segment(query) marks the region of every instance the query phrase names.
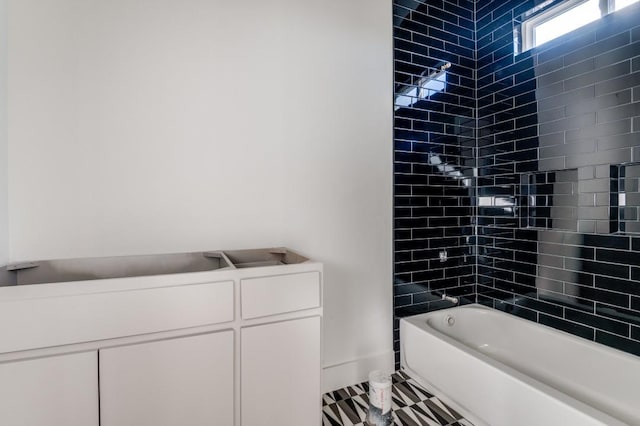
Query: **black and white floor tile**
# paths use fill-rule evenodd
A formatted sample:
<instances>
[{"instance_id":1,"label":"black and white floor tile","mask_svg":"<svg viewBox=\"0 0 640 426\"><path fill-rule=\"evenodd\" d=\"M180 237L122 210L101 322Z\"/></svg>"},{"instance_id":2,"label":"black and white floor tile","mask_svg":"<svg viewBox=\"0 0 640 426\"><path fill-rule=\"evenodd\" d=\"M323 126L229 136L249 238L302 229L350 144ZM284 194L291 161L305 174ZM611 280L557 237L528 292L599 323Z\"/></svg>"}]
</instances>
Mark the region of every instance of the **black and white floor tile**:
<instances>
[{"instance_id":1,"label":"black and white floor tile","mask_svg":"<svg viewBox=\"0 0 640 426\"><path fill-rule=\"evenodd\" d=\"M420 386L401 370L393 374L392 404L393 426L474 426L470 422ZM352 426L367 425L366 420L368 405L368 383L359 384L323 394L323 426Z\"/></svg>"}]
</instances>

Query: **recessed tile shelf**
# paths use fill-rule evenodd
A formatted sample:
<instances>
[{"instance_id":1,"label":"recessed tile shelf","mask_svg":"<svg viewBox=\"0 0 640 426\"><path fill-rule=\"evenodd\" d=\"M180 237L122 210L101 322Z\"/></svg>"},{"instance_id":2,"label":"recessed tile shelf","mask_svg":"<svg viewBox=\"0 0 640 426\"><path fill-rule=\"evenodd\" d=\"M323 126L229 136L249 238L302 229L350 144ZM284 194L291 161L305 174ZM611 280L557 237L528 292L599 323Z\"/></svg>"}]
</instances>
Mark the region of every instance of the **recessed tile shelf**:
<instances>
[{"instance_id":1,"label":"recessed tile shelf","mask_svg":"<svg viewBox=\"0 0 640 426\"><path fill-rule=\"evenodd\" d=\"M578 201L579 201L578 192L579 185L577 169L544 172L530 173L521 175L521 188L520 197L522 220L523 227L577 231L579 222Z\"/></svg>"},{"instance_id":2,"label":"recessed tile shelf","mask_svg":"<svg viewBox=\"0 0 640 426\"><path fill-rule=\"evenodd\" d=\"M610 216L612 223L611 227L613 232L627 233L636 234L640 233L640 163L631 163L611 166L611 203Z\"/></svg>"}]
</instances>

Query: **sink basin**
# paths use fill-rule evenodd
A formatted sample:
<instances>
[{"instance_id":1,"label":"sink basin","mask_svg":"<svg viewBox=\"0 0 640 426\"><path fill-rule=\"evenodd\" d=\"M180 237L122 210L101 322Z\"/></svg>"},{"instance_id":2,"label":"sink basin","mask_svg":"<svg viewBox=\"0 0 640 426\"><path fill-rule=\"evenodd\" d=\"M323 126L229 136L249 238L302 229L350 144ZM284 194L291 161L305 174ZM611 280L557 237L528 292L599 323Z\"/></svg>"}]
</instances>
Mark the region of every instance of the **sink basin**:
<instances>
[{"instance_id":1,"label":"sink basin","mask_svg":"<svg viewBox=\"0 0 640 426\"><path fill-rule=\"evenodd\" d=\"M0 268L0 287L7 286L65 282L176 274L217 270L304 263L310 259L284 248L274 248L200 252L187 253L109 257L45 260L15 264Z\"/></svg>"},{"instance_id":2,"label":"sink basin","mask_svg":"<svg viewBox=\"0 0 640 426\"><path fill-rule=\"evenodd\" d=\"M192 253L128 256L51 260L32 262L7 266L0 271L0 285L21 285L91 280L172 274L208 271L232 267L221 252L197 252Z\"/></svg>"},{"instance_id":3,"label":"sink basin","mask_svg":"<svg viewBox=\"0 0 640 426\"><path fill-rule=\"evenodd\" d=\"M226 256L236 268L241 268L282 265L302 263L310 259L305 257L284 248L272 248L270 249L250 249L230 251L225 250L224 253Z\"/></svg>"}]
</instances>

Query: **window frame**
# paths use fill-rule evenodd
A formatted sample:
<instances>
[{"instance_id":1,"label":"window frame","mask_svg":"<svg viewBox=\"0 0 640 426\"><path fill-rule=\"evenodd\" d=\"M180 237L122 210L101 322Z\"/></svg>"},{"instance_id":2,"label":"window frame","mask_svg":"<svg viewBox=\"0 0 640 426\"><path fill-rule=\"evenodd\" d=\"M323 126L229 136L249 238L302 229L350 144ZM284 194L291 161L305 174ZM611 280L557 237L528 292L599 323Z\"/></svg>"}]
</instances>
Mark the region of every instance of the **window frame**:
<instances>
[{"instance_id":1,"label":"window frame","mask_svg":"<svg viewBox=\"0 0 640 426\"><path fill-rule=\"evenodd\" d=\"M582 4L586 3L591 0L576 0L556 1L550 0L529 11L522 15L520 21L521 23L516 30L514 37L517 43L517 49L516 54L520 54L538 46L535 39L535 29L542 24L555 18ZM599 0L600 15L600 19L609 14L615 11L615 0Z\"/></svg>"}]
</instances>

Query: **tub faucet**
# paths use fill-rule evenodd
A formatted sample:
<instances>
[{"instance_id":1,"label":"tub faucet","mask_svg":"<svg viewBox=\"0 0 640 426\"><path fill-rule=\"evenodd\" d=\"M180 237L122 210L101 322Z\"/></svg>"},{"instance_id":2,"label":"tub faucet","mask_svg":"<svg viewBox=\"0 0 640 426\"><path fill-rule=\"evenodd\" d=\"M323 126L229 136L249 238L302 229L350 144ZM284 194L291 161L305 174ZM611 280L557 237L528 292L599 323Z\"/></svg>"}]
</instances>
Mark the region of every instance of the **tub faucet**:
<instances>
[{"instance_id":1,"label":"tub faucet","mask_svg":"<svg viewBox=\"0 0 640 426\"><path fill-rule=\"evenodd\" d=\"M446 294L442 294L442 300L445 300L454 304L455 305L457 305L459 302L459 298L455 297L447 296Z\"/></svg>"}]
</instances>

